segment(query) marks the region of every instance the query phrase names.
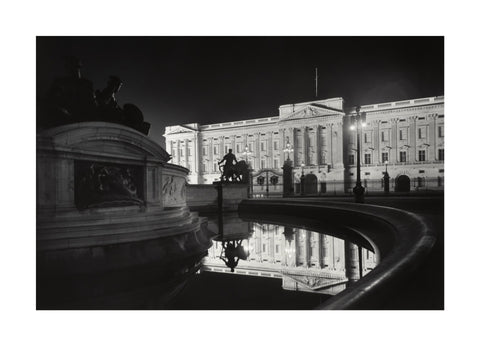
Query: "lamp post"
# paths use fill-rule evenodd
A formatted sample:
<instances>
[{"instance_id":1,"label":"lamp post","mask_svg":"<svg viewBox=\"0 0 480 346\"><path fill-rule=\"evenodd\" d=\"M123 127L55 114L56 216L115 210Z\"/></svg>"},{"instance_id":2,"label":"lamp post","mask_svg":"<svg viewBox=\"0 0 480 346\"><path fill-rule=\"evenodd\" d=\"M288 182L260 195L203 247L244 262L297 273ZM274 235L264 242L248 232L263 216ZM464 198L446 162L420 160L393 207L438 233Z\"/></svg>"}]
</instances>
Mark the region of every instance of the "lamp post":
<instances>
[{"instance_id":1,"label":"lamp post","mask_svg":"<svg viewBox=\"0 0 480 346\"><path fill-rule=\"evenodd\" d=\"M354 118L355 124L350 126L350 128L352 131L356 130L357 134L357 175L356 184L354 188L353 187L353 192L355 197L354 199L356 203L364 203L364 196L365 188L361 185L360 166L360 135L361 127L366 126L366 113L364 112L360 113L360 106L356 106L356 116L352 116L349 118Z\"/></svg>"},{"instance_id":2,"label":"lamp post","mask_svg":"<svg viewBox=\"0 0 480 346\"><path fill-rule=\"evenodd\" d=\"M294 150L292 145L290 144L288 136L287 138L287 142L283 150L287 155L287 159L285 160L282 168L283 172L283 197L287 197L294 194L294 185L292 161L290 159L289 154Z\"/></svg>"},{"instance_id":3,"label":"lamp post","mask_svg":"<svg viewBox=\"0 0 480 346\"><path fill-rule=\"evenodd\" d=\"M287 161L291 160L290 159L289 154L294 150L292 145L289 142L288 136L287 139L286 148L283 150L286 154L287 152Z\"/></svg>"},{"instance_id":4,"label":"lamp post","mask_svg":"<svg viewBox=\"0 0 480 346\"><path fill-rule=\"evenodd\" d=\"M389 192L389 185L390 179L389 181L388 166L388 160L387 160L383 163L385 163L385 171L383 179L384 179L384 191L387 195Z\"/></svg>"},{"instance_id":5,"label":"lamp post","mask_svg":"<svg viewBox=\"0 0 480 346\"><path fill-rule=\"evenodd\" d=\"M252 170L249 163L248 159L249 155L252 155L252 153L249 149L248 145L246 145L243 153L242 153L245 158L246 163L248 168L248 175L249 173L248 180L248 197L250 198L253 194L253 189L252 174Z\"/></svg>"}]
</instances>

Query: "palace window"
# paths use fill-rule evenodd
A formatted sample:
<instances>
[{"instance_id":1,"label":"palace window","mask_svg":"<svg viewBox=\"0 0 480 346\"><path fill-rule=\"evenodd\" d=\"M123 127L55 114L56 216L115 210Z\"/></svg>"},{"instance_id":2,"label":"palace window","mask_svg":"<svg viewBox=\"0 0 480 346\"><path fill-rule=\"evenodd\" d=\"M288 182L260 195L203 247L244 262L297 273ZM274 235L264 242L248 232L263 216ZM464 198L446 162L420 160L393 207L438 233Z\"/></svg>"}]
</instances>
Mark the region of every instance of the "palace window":
<instances>
[{"instance_id":1,"label":"palace window","mask_svg":"<svg viewBox=\"0 0 480 346\"><path fill-rule=\"evenodd\" d=\"M236 146L236 152L239 153L241 152L240 146L241 145L237 143Z\"/></svg>"},{"instance_id":2,"label":"palace window","mask_svg":"<svg viewBox=\"0 0 480 346\"><path fill-rule=\"evenodd\" d=\"M179 153L180 157L183 157L183 149L179 149Z\"/></svg>"},{"instance_id":3,"label":"palace window","mask_svg":"<svg viewBox=\"0 0 480 346\"><path fill-rule=\"evenodd\" d=\"M388 161L388 153L382 153L382 163L386 163L384 162Z\"/></svg>"},{"instance_id":4,"label":"palace window","mask_svg":"<svg viewBox=\"0 0 480 346\"><path fill-rule=\"evenodd\" d=\"M214 172L217 172L218 170L217 163L214 163Z\"/></svg>"},{"instance_id":5,"label":"palace window","mask_svg":"<svg viewBox=\"0 0 480 346\"><path fill-rule=\"evenodd\" d=\"M439 126L438 129L438 137L443 138L441 137L445 137L444 136L443 126Z\"/></svg>"},{"instance_id":6,"label":"palace window","mask_svg":"<svg viewBox=\"0 0 480 346\"><path fill-rule=\"evenodd\" d=\"M372 154L369 153L365 154L365 164L371 164L371 155Z\"/></svg>"},{"instance_id":7,"label":"palace window","mask_svg":"<svg viewBox=\"0 0 480 346\"><path fill-rule=\"evenodd\" d=\"M261 169L264 169L266 165L265 160L262 159L261 162Z\"/></svg>"},{"instance_id":8,"label":"palace window","mask_svg":"<svg viewBox=\"0 0 480 346\"><path fill-rule=\"evenodd\" d=\"M419 150L418 153L418 161L425 161L425 150Z\"/></svg>"},{"instance_id":9,"label":"palace window","mask_svg":"<svg viewBox=\"0 0 480 346\"><path fill-rule=\"evenodd\" d=\"M279 168L279 161L276 157L274 160L274 168L277 169Z\"/></svg>"},{"instance_id":10,"label":"palace window","mask_svg":"<svg viewBox=\"0 0 480 346\"><path fill-rule=\"evenodd\" d=\"M424 128L418 128L418 139L425 139L426 137L426 129Z\"/></svg>"},{"instance_id":11,"label":"palace window","mask_svg":"<svg viewBox=\"0 0 480 346\"><path fill-rule=\"evenodd\" d=\"M224 152L225 154L228 153L228 147L226 144L224 147Z\"/></svg>"},{"instance_id":12,"label":"palace window","mask_svg":"<svg viewBox=\"0 0 480 346\"><path fill-rule=\"evenodd\" d=\"M364 143L370 143L371 141L371 131L367 131L369 132L365 132L364 135Z\"/></svg>"},{"instance_id":13,"label":"palace window","mask_svg":"<svg viewBox=\"0 0 480 346\"><path fill-rule=\"evenodd\" d=\"M406 129L400 129L399 132L399 140L407 140L407 133Z\"/></svg>"},{"instance_id":14,"label":"palace window","mask_svg":"<svg viewBox=\"0 0 480 346\"><path fill-rule=\"evenodd\" d=\"M400 151L400 162L406 162L406 151Z\"/></svg>"},{"instance_id":15,"label":"palace window","mask_svg":"<svg viewBox=\"0 0 480 346\"><path fill-rule=\"evenodd\" d=\"M275 253L279 253L279 246L277 243L275 246Z\"/></svg>"},{"instance_id":16,"label":"palace window","mask_svg":"<svg viewBox=\"0 0 480 346\"><path fill-rule=\"evenodd\" d=\"M176 153L176 149L173 149L172 153L172 157L176 157L177 156Z\"/></svg>"},{"instance_id":17,"label":"palace window","mask_svg":"<svg viewBox=\"0 0 480 346\"><path fill-rule=\"evenodd\" d=\"M187 155L190 156L191 156L191 149L189 146L187 149Z\"/></svg>"},{"instance_id":18,"label":"palace window","mask_svg":"<svg viewBox=\"0 0 480 346\"><path fill-rule=\"evenodd\" d=\"M207 171L207 167L206 163L203 163L202 166L203 172L206 172Z\"/></svg>"},{"instance_id":19,"label":"palace window","mask_svg":"<svg viewBox=\"0 0 480 346\"><path fill-rule=\"evenodd\" d=\"M443 161L444 161L444 149L442 148L443 149L438 149L438 160Z\"/></svg>"},{"instance_id":20,"label":"palace window","mask_svg":"<svg viewBox=\"0 0 480 346\"><path fill-rule=\"evenodd\" d=\"M215 145L214 148L214 154L217 155L218 153L218 145Z\"/></svg>"},{"instance_id":21,"label":"palace window","mask_svg":"<svg viewBox=\"0 0 480 346\"><path fill-rule=\"evenodd\" d=\"M265 151L266 149L265 150L266 145L265 141L262 141L261 144L261 151Z\"/></svg>"},{"instance_id":22,"label":"palace window","mask_svg":"<svg viewBox=\"0 0 480 346\"><path fill-rule=\"evenodd\" d=\"M389 141L388 131L382 131L381 134L381 140L382 142L386 142Z\"/></svg>"},{"instance_id":23,"label":"palace window","mask_svg":"<svg viewBox=\"0 0 480 346\"><path fill-rule=\"evenodd\" d=\"M202 155L205 155L203 156L207 155L207 147L202 147Z\"/></svg>"},{"instance_id":24,"label":"palace window","mask_svg":"<svg viewBox=\"0 0 480 346\"><path fill-rule=\"evenodd\" d=\"M279 144L279 142L278 141L274 141L273 145L274 143L274 150L278 150Z\"/></svg>"},{"instance_id":25,"label":"palace window","mask_svg":"<svg viewBox=\"0 0 480 346\"><path fill-rule=\"evenodd\" d=\"M350 165L354 165L355 163L355 156L354 154L350 154L348 158L348 162Z\"/></svg>"},{"instance_id":26,"label":"palace window","mask_svg":"<svg viewBox=\"0 0 480 346\"><path fill-rule=\"evenodd\" d=\"M249 152L250 152L254 151L252 150L253 144L251 143L248 144Z\"/></svg>"}]
</instances>

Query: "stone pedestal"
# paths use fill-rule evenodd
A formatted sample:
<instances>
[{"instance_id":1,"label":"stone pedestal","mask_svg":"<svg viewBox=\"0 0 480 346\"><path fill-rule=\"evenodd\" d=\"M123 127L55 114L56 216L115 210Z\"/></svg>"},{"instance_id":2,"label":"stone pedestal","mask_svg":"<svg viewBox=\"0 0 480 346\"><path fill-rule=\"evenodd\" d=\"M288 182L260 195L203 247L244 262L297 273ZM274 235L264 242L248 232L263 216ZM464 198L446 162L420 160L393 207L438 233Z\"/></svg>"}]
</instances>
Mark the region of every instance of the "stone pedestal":
<instances>
[{"instance_id":1,"label":"stone pedestal","mask_svg":"<svg viewBox=\"0 0 480 346\"><path fill-rule=\"evenodd\" d=\"M158 144L143 134L131 128L118 124L99 122L82 122L49 129L37 134L37 252L39 261L53 256L45 256L45 252L63 251L63 255L68 256L68 251L88 247L107 246L147 240L172 235L199 231L202 221L195 213L190 213L186 203L186 177L189 171L185 168L167 163L171 156Z\"/></svg>"}]
</instances>

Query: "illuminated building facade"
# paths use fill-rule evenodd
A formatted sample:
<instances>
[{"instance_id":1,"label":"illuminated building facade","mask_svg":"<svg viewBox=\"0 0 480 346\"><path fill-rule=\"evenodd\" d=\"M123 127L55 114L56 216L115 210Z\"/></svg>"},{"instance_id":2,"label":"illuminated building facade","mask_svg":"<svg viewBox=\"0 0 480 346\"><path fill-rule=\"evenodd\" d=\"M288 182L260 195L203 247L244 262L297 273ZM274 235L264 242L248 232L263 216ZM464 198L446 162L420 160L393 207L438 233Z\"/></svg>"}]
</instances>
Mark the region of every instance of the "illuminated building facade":
<instances>
[{"instance_id":1,"label":"illuminated building facade","mask_svg":"<svg viewBox=\"0 0 480 346\"><path fill-rule=\"evenodd\" d=\"M270 183L270 194L281 194L283 162L289 157L293 161L296 189L298 193L302 173L304 173L307 194L349 193L355 184L356 150L361 151L361 180L368 191L383 191L383 174L387 170L390 177L391 191L444 190L444 96L439 96L360 106L360 112L366 112L366 124L361 129L360 149L356 144L356 132L350 129L350 116L357 114L354 108L345 108L342 97L280 106L277 116L205 125L194 123L167 127L164 136L166 140L166 149L172 156L172 163L187 167L190 171L188 178L190 184L209 184L221 177L218 163L231 148L237 159L246 159L253 171L254 193L265 193L265 184ZM262 184L257 184L259 175L265 177ZM280 179L273 185L272 176L276 176ZM291 153L287 152L288 147L293 149Z\"/></svg>"}]
</instances>

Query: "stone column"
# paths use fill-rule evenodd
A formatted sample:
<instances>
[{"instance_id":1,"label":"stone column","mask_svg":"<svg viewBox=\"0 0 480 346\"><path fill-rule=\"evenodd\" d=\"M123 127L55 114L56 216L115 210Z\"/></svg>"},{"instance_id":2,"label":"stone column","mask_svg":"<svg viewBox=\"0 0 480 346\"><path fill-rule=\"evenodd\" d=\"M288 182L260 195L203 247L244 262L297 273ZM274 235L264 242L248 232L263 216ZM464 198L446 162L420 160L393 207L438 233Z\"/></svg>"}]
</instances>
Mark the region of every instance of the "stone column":
<instances>
[{"instance_id":1,"label":"stone column","mask_svg":"<svg viewBox=\"0 0 480 346\"><path fill-rule=\"evenodd\" d=\"M303 162L304 162L306 166L310 165L309 158L309 141L308 130L308 126L304 126L302 129L303 137Z\"/></svg>"},{"instance_id":2,"label":"stone column","mask_svg":"<svg viewBox=\"0 0 480 346\"><path fill-rule=\"evenodd\" d=\"M319 258L320 266L322 269L329 266L329 262L328 241L327 235L323 234L319 234L319 249L320 253Z\"/></svg>"},{"instance_id":3,"label":"stone column","mask_svg":"<svg viewBox=\"0 0 480 346\"><path fill-rule=\"evenodd\" d=\"M208 140L208 159L209 157L208 166L208 170L210 173L213 172L214 165L213 162L213 139L211 136Z\"/></svg>"},{"instance_id":4,"label":"stone column","mask_svg":"<svg viewBox=\"0 0 480 346\"><path fill-rule=\"evenodd\" d=\"M199 168L199 163L198 159L199 159L197 150L198 146L198 136L196 132L194 135L192 146L192 151L193 159L192 157L193 165L192 173L198 174ZM198 180L198 175L197 177L197 182Z\"/></svg>"},{"instance_id":5,"label":"stone column","mask_svg":"<svg viewBox=\"0 0 480 346\"><path fill-rule=\"evenodd\" d=\"M255 166L257 169L257 170L261 169L261 152L260 148L261 142L260 144L261 138L260 133L258 132L256 133L255 134L255 143L254 148L255 162Z\"/></svg>"},{"instance_id":6,"label":"stone column","mask_svg":"<svg viewBox=\"0 0 480 346\"><path fill-rule=\"evenodd\" d=\"M409 130L410 128L409 143L410 146L409 151L409 159L410 163L412 163L416 162L416 152L417 148L416 147L417 137L416 120L417 116L412 116L410 117L409 118Z\"/></svg>"},{"instance_id":7,"label":"stone column","mask_svg":"<svg viewBox=\"0 0 480 346\"><path fill-rule=\"evenodd\" d=\"M225 149L225 139L224 141L225 136L220 136L219 139L219 155L222 157L226 154Z\"/></svg>"},{"instance_id":8,"label":"stone column","mask_svg":"<svg viewBox=\"0 0 480 346\"><path fill-rule=\"evenodd\" d=\"M332 130L333 132L333 124L329 123L326 127L327 127L326 132L326 144L327 150L326 148L327 153L326 158L326 163L331 165L332 169L334 167L333 164L334 160L333 159L333 152L332 147L333 135Z\"/></svg>"},{"instance_id":9,"label":"stone column","mask_svg":"<svg viewBox=\"0 0 480 346\"><path fill-rule=\"evenodd\" d=\"M429 144L428 149L427 157L426 160L429 161L434 161L435 159L435 147L436 131L435 120L436 116L435 115L431 115L428 117L429 121L427 135L427 143Z\"/></svg>"},{"instance_id":10,"label":"stone column","mask_svg":"<svg viewBox=\"0 0 480 346\"><path fill-rule=\"evenodd\" d=\"M179 166L181 158L180 153L181 148L180 145L180 141L178 138L176 142L177 151L177 155L176 164L178 164Z\"/></svg>"},{"instance_id":11,"label":"stone column","mask_svg":"<svg viewBox=\"0 0 480 346\"><path fill-rule=\"evenodd\" d=\"M286 141L285 129L279 129L279 150L280 156L279 154L280 160L280 161L279 165L283 165L283 163L286 159L287 158L284 151L283 150L285 149Z\"/></svg>"},{"instance_id":12,"label":"stone column","mask_svg":"<svg viewBox=\"0 0 480 346\"><path fill-rule=\"evenodd\" d=\"M324 141L326 145L325 136L325 130L323 125L319 125L318 128L318 142L317 149L318 155L317 153L318 160L318 164L324 164L324 162L322 162L322 159L323 153L326 149L324 145Z\"/></svg>"},{"instance_id":13,"label":"stone column","mask_svg":"<svg viewBox=\"0 0 480 346\"><path fill-rule=\"evenodd\" d=\"M376 130L376 141L374 144L374 149L375 149L372 154L372 163L380 164L381 162L381 151L382 153L381 144L382 146L381 137L381 121L378 120L374 122Z\"/></svg>"},{"instance_id":14,"label":"stone column","mask_svg":"<svg viewBox=\"0 0 480 346\"><path fill-rule=\"evenodd\" d=\"M395 118L391 120L392 135L391 141L391 145L392 149L391 149L389 154L389 158L388 158L390 163L397 163L398 161L398 118Z\"/></svg>"},{"instance_id":15,"label":"stone column","mask_svg":"<svg viewBox=\"0 0 480 346\"><path fill-rule=\"evenodd\" d=\"M343 166L343 123L341 122L337 122L339 123L336 123L337 140L336 151L336 168L342 168Z\"/></svg>"},{"instance_id":16,"label":"stone column","mask_svg":"<svg viewBox=\"0 0 480 346\"><path fill-rule=\"evenodd\" d=\"M273 131L269 131L267 134L267 156L268 154L266 165L267 168L273 168L273 158L274 154L273 145Z\"/></svg>"},{"instance_id":17,"label":"stone column","mask_svg":"<svg viewBox=\"0 0 480 346\"><path fill-rule=\"evenodd\" d=\"M345 273L346 277L350 282L354 282L360 279L359 256L358 246L346 240L344 241L345 255Z\"/></svg>"},{"instance_id":18,"label":"stone column","mask_svg":"<svg viewBox=\"0 0 480 346\"><path fill-rule=\"evenodd\" d=\"M318 135L319 125L315 125L313 128L313 133L312 140L313 138L312 148L313 152L314 150L313 160L312 164L316 166L320 165L319 164L319 154Z\"/></svg>"},{"instance_id":19,"label":"stone column","mask_svg":"<svg viewBox=\"0 0 480 346\"><path fill-rule=\"evenodd\" d=\"M310 267L311 253L311 248L310 243L311 245L310 235L308 231L307 230L303 230L305 237L304 248L305 246L305 256L304 267Z\"/></svg>"}]
</instances>

